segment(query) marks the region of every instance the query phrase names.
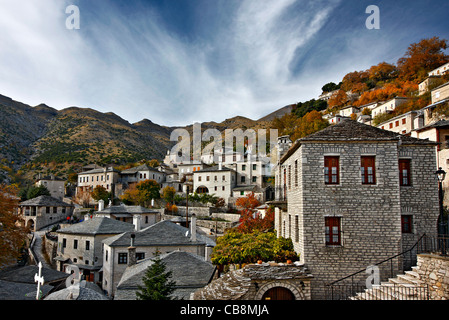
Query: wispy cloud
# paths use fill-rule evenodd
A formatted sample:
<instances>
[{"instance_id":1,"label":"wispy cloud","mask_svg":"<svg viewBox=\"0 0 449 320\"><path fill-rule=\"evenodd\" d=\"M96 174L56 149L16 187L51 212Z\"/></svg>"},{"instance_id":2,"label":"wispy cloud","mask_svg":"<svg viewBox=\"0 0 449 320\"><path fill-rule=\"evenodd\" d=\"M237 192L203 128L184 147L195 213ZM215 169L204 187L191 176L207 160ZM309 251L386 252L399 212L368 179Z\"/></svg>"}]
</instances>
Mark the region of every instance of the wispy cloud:
<instances>
[{"instance_id":1,"label":"wispy cloud","mask_svg":"<svg viewBox=\"0 0 449 320\"><path fill-rule=\"evenodd\" d=\"M364 8L357 15L361 29L341 30L329 30L330 23L349 18L335 16L346 4L340 0L239 0L191 1L188 5L202 7L188 12L190 21L195 21L195 25L187 31L175 20L167 20L156 3L143 1L74 1L49 0L37 2L32 0L0 0L0 93L33 105L43 102L58 109L71 106L90 107L105 112L112 111L133 123L145 118L166 125L184 125L199 121L220 121L238 114L257 119L287 104L314 98L319 95L321 86L330 81L339 81L344 74L372 62L378 63L378 56L389 52L394 40L368 36L364 27ZM65 29L66 6L73 3L79 5L81 16L81 30L69 30ZM205 17L205 6L214 6L214 10L206 11L211 16Z\"/></svg>"}]
</instances>

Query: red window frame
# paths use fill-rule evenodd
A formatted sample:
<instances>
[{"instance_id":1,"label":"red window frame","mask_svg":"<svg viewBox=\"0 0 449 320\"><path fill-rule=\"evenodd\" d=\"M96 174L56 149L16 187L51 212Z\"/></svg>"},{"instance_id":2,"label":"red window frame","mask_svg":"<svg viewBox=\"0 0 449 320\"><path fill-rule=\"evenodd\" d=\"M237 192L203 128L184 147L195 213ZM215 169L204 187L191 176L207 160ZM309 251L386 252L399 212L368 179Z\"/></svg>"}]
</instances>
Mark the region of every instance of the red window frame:
<instances>
[{"instance_id":1,"label":"red window frame","mask_svg":"<svg viewBox=\"0 0 449 320\"><path fill-rule=\"evenodd\" d=\"M337 156L325 156L324 159L324 172L325 184L329 184L331 185L338 184L340 183L339 176L339 157Z\"/></svg>"},{"instance_id":2,"label":"red window frame","mask_svg":"<svg viewBox=\"0 0 449 320\"><path fill-rule=\"evenodd\" d=\"M325 217L325 241L327 246L337 245L341 245L341 218L339 217Z\"/></svg>"},{"instance_id":3,"label":"red window frame","mask_svg":"<svg viewBox=\"0 0 449 320\"><path fill-rule=\"evenodd\" d=\"M411 186L411 160L409 159L399 159L399 174L400 186Z\"/></svg>"},{"instance_id":4,"label":"red window frame","mask_svg":"<svg viewBox=\"0 0 449 320\"><path fill-rule=\"evenodd\" d=\"M376 182L375 158L374 156L362 156L361 159L361 172L362 184L375 184Z\"/></svg>"},{"instance_id":5,"label":"red window frame","mask_svg":"<svg viewBox=\"0 0 449 320\"><path fill-rule=\"evenodd\" d=\"M401 227L402 233L412 233L412 229L413 217L412 215L402 215L401 218Z\"/></svg>"}]
</instances>

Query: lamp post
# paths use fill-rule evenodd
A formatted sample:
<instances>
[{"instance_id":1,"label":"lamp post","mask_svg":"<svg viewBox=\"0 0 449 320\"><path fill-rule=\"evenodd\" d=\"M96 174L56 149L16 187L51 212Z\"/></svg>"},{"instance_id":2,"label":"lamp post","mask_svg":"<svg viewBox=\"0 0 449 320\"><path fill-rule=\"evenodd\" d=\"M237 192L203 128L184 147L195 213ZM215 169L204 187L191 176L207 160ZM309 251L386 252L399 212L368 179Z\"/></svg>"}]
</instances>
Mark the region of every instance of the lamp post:
<instances>
[{"instance_id":1,"label":"lamp post","mask_svg":"<svg viewBox=\"0 0 449 320\"><path fill-rule=\"evenodd\" d=\"M439 168L435 173L437 177L439 185L439 208L440 212L439 214L438 235L439 240L440 238L441 251L442 255L446 255L445 240L445 225L444 221L443 200L443 192L442 183L445 179L446 173L440 166Z\"/></svg>"}]
</instances>

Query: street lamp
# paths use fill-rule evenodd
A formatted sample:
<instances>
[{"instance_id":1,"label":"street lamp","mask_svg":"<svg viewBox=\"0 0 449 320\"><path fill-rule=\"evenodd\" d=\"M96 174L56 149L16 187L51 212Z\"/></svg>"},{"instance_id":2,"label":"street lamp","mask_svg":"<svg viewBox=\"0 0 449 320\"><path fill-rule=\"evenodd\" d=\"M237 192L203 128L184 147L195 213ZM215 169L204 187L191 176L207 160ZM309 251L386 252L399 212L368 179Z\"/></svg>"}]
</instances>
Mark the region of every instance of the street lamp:
<instances>
[{"instance_id":1,"label":"street lamp","mask_svg":"<svg viewBox=\"0 0 449 320\"><path fill-rule=\"evenodd\" d=\"M439 217L438 236L441 240L441 247L442 255L446 255L445 244L445 224L443 220L444 219L443 202L443 192L442 183L445 179L446 173L440 166L439 168L435 173L437 177L439 184L439 208L440 212Z\"/></svg>"}]
</instances>

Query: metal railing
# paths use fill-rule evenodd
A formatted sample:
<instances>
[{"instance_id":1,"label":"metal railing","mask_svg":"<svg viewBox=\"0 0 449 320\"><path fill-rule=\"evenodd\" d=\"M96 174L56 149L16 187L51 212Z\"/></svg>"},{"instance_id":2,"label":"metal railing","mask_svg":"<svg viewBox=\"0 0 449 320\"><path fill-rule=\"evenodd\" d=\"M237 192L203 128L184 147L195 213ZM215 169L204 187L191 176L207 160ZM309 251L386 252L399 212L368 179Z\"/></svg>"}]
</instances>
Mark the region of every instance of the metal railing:
<instances>
[{"instance_id":1,"label":"metal railing","mask_svg":"<svg viewBox=\"0 0 449 320\"><path fill-rule=\"evenodd\" d=\"M375 266L383 267L384 273L388 268L390 278L395 277L398 270L394 266L399 264L399 259L402 259L402 271L411 270L411 266L416 265L417 258L417 254L430 253L445 256L449 256L449 236L438 234L423 234L412 247L400 253L375 264ZM366 273L366 269L362 269L349 275L327 284L325 289L327 299L334 300L344 300L354 296L358 293L364 292L366 288L365 284L360 280L364 277L361 275ZM415 286L411 284L405 287L401 286L400 289L404 293L399 295L403 300L406 297L414 298L418 292L421 299L428 299L428 291L427 286ZM405 265L404 257L411 257L408 261L408 265ZM387 297L379 292L378 297ZM397 289L393 283L391 290ZM388 292L383 293L388 294Z\"/></svg>"}]
</instances>

